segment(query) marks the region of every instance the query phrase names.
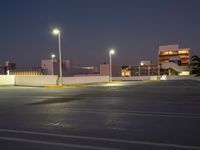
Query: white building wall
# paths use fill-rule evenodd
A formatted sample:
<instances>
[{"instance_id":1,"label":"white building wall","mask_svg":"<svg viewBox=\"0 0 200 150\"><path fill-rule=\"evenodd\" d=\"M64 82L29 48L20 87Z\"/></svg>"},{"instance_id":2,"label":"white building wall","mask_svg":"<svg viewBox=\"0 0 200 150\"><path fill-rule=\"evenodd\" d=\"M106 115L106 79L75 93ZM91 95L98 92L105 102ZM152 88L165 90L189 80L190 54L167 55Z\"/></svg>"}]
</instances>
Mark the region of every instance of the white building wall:
<instances>
[{"instance_id":1,"label":"white building wall","mask_svg":"<svg viewBox=\"0 0 200 150\"><path fill-rule=\"evenodd\" d=\"M42 59L41 64L42 70L43 68L45 72L43 73L46 75L52 75L52 60L50 59L46 59L48 60L43 60ZM57 68L54 64L54 69L56 69ZM54 61L55 61L55 60L54 59Z\"/></svg>"},{"instance_id":2,"label":"white building wall","mask_svg":"<svg viewBox=\"0 0 200 150\"><path fill-rule=\"evenodd\" d=\"M175 50L179 49L179 45L177 44L173 44L175 45L163 45L159 46L159 51L166 50Z\"/></svg>"},{"instance_id":3,"label":"white building wall","mask_svg":"<svg viewBox=\"0 0 200 150\"><path fill-rule=\"evenodd\" d=\"M44 68L44 74L47 75L52 75L52 71L54 75L59 75L59 61L57 59L53 59L53 69L52 66L52 59L45 59L47 60L42 60L41 62L41 66L43 70ZM70 60L63 60L62 63L62 68L63 76L65 76L69 74L70 74L71 64Z\"/></svg>"},{"instance_id":4,"label":"white building wall","mask_svg":"<svg viewBox=\"0 0 200 150\"><path fill-rule=\"evenodd\" d=\"M104 76L109 75L109 64L100 64L100 75Z\"/></svg>"}]
</instances>

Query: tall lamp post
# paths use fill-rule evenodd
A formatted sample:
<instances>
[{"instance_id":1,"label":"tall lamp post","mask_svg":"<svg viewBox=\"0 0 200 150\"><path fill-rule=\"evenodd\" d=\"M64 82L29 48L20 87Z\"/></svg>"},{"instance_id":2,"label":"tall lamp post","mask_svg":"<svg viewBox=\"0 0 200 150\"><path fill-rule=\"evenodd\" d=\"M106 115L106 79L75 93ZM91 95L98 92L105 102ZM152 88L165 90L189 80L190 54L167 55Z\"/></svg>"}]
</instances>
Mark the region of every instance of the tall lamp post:
<instances>
[{"instance_id":1,"label":"tall lamp post","mask_svg":"<svg viewBox=\"0 0 200 150\"><path fill-rule=\"evenodd\" d=\"M55 54L53 54L51 55L52 65L52 77L54 74L54 62Z\"/></svg>"},{"instance_id":2,"label":"tall lamp post","mask_svg":"<svg viewBox=\"0 0 200 150\"><path fill-rule=\"evenodd\" d=\"M109 82L112 82L112 56L115 52L114 48L113 50L112 48L109 52L110 65L109 70Z\"/></svg>"},{"instance_id":3,"label":"tall lamp post","mask_svg":"<svg viewBox=\"0 0 200 150\"><path fill-rule=\"evenodd\" d=\"M59 55L59 71L60 75L59 73L60 77L59 84L60 85L62 86L63 85L62 72L62 63L61 50L61 42L60 35L61 33L59 29L54 29L53 32L54 35L58 35L58 41Z\"/></svg>"}]
</instances>

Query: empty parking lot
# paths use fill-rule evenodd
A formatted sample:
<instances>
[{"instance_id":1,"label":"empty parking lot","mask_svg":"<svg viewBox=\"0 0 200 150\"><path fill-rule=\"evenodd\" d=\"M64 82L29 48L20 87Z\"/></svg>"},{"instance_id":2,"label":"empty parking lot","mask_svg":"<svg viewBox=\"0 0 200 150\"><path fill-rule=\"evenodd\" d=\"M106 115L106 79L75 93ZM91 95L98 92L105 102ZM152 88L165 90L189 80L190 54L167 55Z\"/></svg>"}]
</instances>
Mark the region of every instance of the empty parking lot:
<instances>
[{"instance_id":1,"label":"empty parking lot","mask_svg":"<svg viewBox=\"0 0 200 150\"><path fill-rule=\"evenodd\" d=\"M33 87L0 87L0 116L1 120L0 127L0 145L1 149L35 149L39 150L48 149L56 149L60 150L69 149L124 149L155 150L200 149L200 129L200 82L194 81L131 81L129 82L114 82L111 84L96 84L78 87L68 87L60 89L53 88Z\"/></svg>"}]
</instances>

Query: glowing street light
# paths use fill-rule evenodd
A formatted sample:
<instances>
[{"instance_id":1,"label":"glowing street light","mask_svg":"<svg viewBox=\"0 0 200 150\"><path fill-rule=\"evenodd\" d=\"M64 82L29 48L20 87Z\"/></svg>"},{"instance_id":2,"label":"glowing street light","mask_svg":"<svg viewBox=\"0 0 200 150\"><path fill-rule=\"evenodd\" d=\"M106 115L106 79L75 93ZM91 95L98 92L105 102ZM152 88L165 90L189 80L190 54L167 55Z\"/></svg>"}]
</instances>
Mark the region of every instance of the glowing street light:
<instances>
[{"instance_id":1,"label":"glowing street light","mask_svg":"<svg viewBox=\"0 0 200 150\"><path fill-rule=\"evenodd\" d=\"M110 67L109 72L109 82L112 82L112 57L111 57L114 53L115 55L115 50L113 49L112 48L109 52L110 65L109 69Z\"/></svg>"},{"instance_id":2,"label":"glowing street light","mask_svg":"<svg viewBox=\"0 0 200 150\"><path fill-rule=\"evenodd\" d=\"M52 75L54 75L54 62L55 54L53 54L51 55L52 63Z\"/></svg>"},{"instance_id":3,"label":"glowing street light","mask_svg":"<svg viewBox=\"0 0 200 150\"><path fill-rule=\"evenodd\" d=\"M54 29L53 32L53 34L58 35L56 34L60 34L60 30L58 29Z\"/></svg>"},{"instance_id":4,"label":"glowing street light","mask_svg":"<svg viewBox=\"0 0 200 150\"><path fill-rule=\"evenodd\" d=\"M61 85L63 85L62 72L62 63L61 50L61 42L60 35L61 33L59 29L54 29L52 33L55 35L58 35L58 42L59 56L59 66L60 76L59 85L63 86Z\"/></svg>"}]
</instances>

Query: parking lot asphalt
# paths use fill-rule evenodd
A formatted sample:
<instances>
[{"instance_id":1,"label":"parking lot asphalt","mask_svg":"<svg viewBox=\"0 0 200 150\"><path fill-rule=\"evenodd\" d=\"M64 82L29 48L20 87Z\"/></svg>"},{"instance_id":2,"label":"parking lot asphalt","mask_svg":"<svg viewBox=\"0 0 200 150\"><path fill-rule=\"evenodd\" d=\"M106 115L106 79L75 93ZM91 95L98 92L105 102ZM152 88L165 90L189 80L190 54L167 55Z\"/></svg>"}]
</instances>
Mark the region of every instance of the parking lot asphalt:
<instances>
[{"instance_id":1,"label":"parking lot asphalt","mask_svg":"<svg viewBox=\"0 0 200 150\"><path fill-rule=\"evenodd\" d=\"M111 150L119 149L128 150L193 150L200 149L200 82L190 80L184 81L140 81L114 82L110 84L94 84L81 87L52 88L32 87L16 87L5 86L0 87L0 149L5 150L57 150L64 150L68 149L77 150L81 149L102 150L106 149Z\"/></svg>"}]
</instances>

